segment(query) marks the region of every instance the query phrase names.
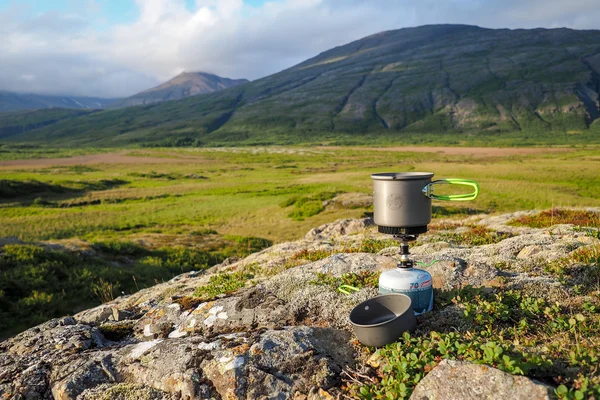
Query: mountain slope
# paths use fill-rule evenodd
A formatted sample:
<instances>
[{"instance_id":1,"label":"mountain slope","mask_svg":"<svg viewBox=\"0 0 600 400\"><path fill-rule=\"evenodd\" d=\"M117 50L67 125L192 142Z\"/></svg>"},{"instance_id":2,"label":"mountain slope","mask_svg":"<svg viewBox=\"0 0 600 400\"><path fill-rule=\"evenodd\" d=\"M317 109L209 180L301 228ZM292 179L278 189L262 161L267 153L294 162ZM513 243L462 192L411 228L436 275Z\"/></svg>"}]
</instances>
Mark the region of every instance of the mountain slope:
<instances>
[{"instance_id":1,"label":"mountain slope","mask_svg":"<svg viewBox=\"0 0 600 400\"><path fill-rule=\"evenodd\" d=\"M200 72L183 72L172 79L158 86L134 95L122 100L112 107L123 107L139 105L144 105L163 101L176 100L200 94L210 93L245 83L250 82L245 79L235 79L223 78L216 75Z\"/></svg>"},{"instance_id":2,"label":"mountain slope","mask_svg":"<svg viewBox=\"0 0 600 400\"><path fill-rule=\"evenodd\" d=\"M600 31L578 31L566 29L495 30L463 25L435 25L384 32L332 49L293 67L262 79L207 95L154 105L102 112L62 122L30 132L32 139L76 145L121 145L134 143L171 145L283 143L321 141L338 138L365 140L365 135L393 139L424 136L460 138L475 135L485 142L493 138L506 137L519 143L535 142L539 137L548 142L566 142L577 137L597 141L599 131L600 51Z\"/></svg>"},{"instance_id":3,"label":"mountain slope","mask_svg":"<svg viewBox=\"0 0 600 400\"><path fill-rule=\"evenodd\" d=\"M74 109L46 108L48 109L25 110L6 113L0 113L0 139L14 135L21 134L39 128L53 124L65 119L81 116L94 112L94 110L84 109Z\"/></svg>"},{"instance_id":4,"label":"mountain slope","mask_svg":"<svg viewBox=\"0 0 600 400\"><path fill-rule=\"evenodd\" d=\"M0 90L0 112L6 112L24 110L51 108L86 109L103 109L116 102L119 99L113 99L90 97L66 96L55 96L32 94L26 94L4 91Z\"/></svg>"}]
</instances>

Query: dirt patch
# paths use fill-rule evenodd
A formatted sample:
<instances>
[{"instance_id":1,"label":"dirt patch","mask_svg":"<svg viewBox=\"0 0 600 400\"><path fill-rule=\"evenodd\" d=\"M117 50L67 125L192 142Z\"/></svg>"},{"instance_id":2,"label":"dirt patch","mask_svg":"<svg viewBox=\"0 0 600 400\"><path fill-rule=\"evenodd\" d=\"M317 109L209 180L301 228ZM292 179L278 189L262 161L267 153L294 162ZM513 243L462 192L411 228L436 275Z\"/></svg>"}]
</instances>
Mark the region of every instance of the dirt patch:
<instances>
[{"instance_id":1,"label":"dirt patch","mask_svg":"<svg viewBox=\"0 0 600 400\"><path fill-rule=\"evenodd\" d=\"M379 148L365 147L354 147L351 149L358 150L383 151L392 152L420 152L435 153L451 155L461 155L479 157L499 156L522 155L565 152L574 151L570 148L516 148L472 147L433 147L411 146L404 146L402 147L383 147ZM336 147L330 146L317 147L323 149L336 149Z\"/></svg>"},{"instance_id":2,"label":"dirt patch","mask_svg":"<svg viewBox=\"0 0 600 400\"><path fill-rule=\"evenodd\" d=\"M34 168L58 166L91 165L96 164L161 164L188 163L194 160L189 158L173 158L161 157L139 156L134 156L117 153L108 153L104 154L96 154L77 156L65 158L56 158L34 159L0 161L0 169L16 168ZM201 161L199 158L197 161Z\"/></svg>"}]
</instances>

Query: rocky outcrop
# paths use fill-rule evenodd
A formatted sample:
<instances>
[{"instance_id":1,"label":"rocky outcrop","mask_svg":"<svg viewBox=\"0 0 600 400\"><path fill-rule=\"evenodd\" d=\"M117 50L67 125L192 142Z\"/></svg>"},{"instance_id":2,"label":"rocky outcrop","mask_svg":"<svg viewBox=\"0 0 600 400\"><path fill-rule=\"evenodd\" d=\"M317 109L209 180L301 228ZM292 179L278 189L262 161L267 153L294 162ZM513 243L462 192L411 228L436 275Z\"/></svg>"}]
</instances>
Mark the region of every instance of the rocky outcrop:
<instances>
[{"instance_id":1,"label":"rocky outcrop","mask_svg":"<svg viewBox=\"0 0 600 400\"><path fill-rule=\"evenodd\" d=\"M374 273L394 267L399 258L399 250L389 238L376 232L370 219L341 221L316 228L300 241L279 244L236 262L219 265L203 273L193 272L178 276L169 281L72 316L49 321L0 343L0 398L31 399L170 399L223 398L314 399L341 396L346 371L365 369L365 353L354 337L347 317L351 309L360 302L376 295L376 288L366 287L351 295L343 294L325 280L351 273ZM556 278L542 273L543 262L564 258L577 249L597 243L597 239L568 225L558 225L549 229L516 228L505 225L515 214L501 217L477 216L465 221L472 226L493 227L506 233L497 243L478 246L458 245L435 231L424 235L410 250L433 276L435 287L442 291L466 285L493 287L499 285L537 293L545 297L563 296L565 289ZM411 398L542 398L548 388L480 365L444 361L427 375ZM208 285L215 275L249 271L253 277L238 291L207 298L193 297L197 287ZM420 318L417 335L449 324L456 327L455 308L451 305ZM360 252L362 243L385 243L379 254ZM489 394L500 388L505 391L501 397Z\"/></svg>"},{"instance_id":2,"label":"rocky outcrop","mask_svg":"<svg viewBox=\"0 0 600 400\"><path fill-rule=\"evenodd\" d=\"M443 360L418 384L409 400L445 400L468 399L502 400L506 399L523 400L547 400L554 398L552 388L520 376L511 375L489 366L472 364L467 362L451 360Z\"/></svg>"}]
</instances>

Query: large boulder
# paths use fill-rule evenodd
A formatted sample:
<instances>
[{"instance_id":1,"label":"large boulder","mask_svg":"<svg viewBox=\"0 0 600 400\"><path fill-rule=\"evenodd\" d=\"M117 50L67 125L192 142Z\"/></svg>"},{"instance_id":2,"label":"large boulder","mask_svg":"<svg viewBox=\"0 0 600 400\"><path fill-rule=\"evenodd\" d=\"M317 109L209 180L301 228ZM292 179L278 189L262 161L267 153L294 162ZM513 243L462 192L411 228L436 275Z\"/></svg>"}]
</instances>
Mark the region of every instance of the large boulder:
<instances>
[{"instance_id":1,"label":"large boulder","mask_svg":"<svg viewBox=\"0 0 600 400\"><path fill-rule=\"evenodd\" d=\"M515 376L485 365L474 364L462 361L448 360L443 360L420 381L411 395L410 400L469 400L473 399L490 400L503 400L507 399L520 400L549 400L553 398L553 391L550 387L522 376Z\"/></svg>"}]
</instances>

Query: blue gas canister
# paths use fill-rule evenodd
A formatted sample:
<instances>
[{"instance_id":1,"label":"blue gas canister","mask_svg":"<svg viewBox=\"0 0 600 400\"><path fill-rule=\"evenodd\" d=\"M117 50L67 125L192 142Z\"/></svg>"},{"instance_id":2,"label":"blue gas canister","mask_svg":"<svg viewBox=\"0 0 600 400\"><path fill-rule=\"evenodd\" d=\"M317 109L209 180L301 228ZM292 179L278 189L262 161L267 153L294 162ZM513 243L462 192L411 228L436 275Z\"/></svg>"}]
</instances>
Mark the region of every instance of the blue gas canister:
<instances>
[{"instance_id":1,"label":"blue gas canister","mask_svg":"<svg viewBox=\"0 0 600 400\"><path fill-rule=\"evenodd\" d=\"M433 294L432 277L427 271L415 268L398 266L398 268L382 272L379 279L379 294L394 293L401 293L406 295L411 298L413 310L416 316L432 310L433 306Z\"/></svg>"}]
</instances>

